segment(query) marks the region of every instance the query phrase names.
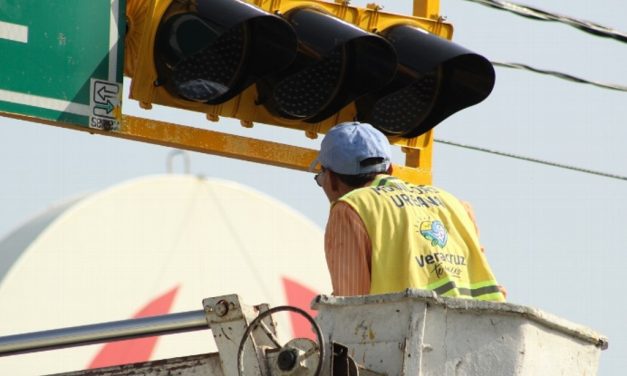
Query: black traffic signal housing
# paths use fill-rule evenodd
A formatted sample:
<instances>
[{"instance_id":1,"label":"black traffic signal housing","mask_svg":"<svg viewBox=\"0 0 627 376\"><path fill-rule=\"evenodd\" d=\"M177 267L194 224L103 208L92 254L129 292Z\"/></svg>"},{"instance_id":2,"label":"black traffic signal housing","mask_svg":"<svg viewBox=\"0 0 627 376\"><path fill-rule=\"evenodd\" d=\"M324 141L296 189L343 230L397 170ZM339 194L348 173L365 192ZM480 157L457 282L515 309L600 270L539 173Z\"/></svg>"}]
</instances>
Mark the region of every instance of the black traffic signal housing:
<instances>
[{"instance_id":1,"label":"black traffic signal housing","mask_svg":"<svg viewBox=\"0 0 627 376\"><path fill-rule=\"evenodd\" d=\"M218 104L226 102L263 77L287 68L296 56L296 37L290 24L281 18L268 13L242 2L230 0L207 0L195 2L193 7L189 6L192 2L172 2L163 15L156 32L153 54L158 86L164 86L170 95L186 100L208 104Z\"/></svg>"},{"instance_id":2,"label":"black traffic signal housing","mask_svg":"<svg viewBox=\"0 0 627 376\"><path fill-rule=\"evenodd\" d=\"M287 69L262 79L257 86L259 94L259 101L274 117L313 123L324 121L361 96L371 91L382 88L394 76L397 64L395 51L390 43L382 37L355 27L319 9L308 7L298 7L285 13L284 17L293 26L298 42L297 58Z\"/></svg>"},{"instance_id":3,"label":"black traffic signal housing","mask_svg":"<svg viewBox=\"0 0 627 376\"><path fill-rule=\"evenodd\" d=\"M402 145L415 145L416 140L453 113L479 102L488 96L494 84L494 69L486 59L451 42L452 26L439 20L386 13L376 7L364 8L351 7L345 2L328 2L317 0L248 0L127 0L128 33L125 72L132 77L131 98L139 100L143 107L149 108L153 103L206 113L209 119L215 120L222 116L237 118L244 124L256 122L304 130L311 135L322 133L339 122L353 120L369 122L390 136L391 142Z\"/></svg>"},{"instance_id":4,"label":"black traffic signal housing","mask_svg":"<svg viewBox=\"0 0 627 376\"><path fill-rule=\"evenodd\" d=\"M389 27L381 33L394 45L399 59L399 67L393 80L381 90L371 92L356 101L357 116L360 120L374 124L386 134L407 137L415 137L427 132L448 117L458 111L478 103L489 95L494 85L495 77L493 67L487 59L449 41L413 26L401 24Z\"/></svg>"}]
</instances>

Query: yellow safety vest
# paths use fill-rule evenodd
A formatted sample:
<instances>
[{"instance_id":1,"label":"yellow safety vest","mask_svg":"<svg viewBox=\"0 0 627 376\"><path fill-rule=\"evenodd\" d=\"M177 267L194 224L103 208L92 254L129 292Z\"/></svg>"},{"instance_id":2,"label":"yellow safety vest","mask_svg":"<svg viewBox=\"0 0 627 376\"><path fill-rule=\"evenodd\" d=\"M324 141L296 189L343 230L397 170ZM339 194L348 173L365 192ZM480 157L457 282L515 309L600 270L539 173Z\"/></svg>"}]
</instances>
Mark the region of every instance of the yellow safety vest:
<instances>
[{"instance_id":1,"label":"yellow safety vest","mask_svg":"<svg viewBox=\"0 0 627 376\"><path fill-rule=\"evenodd\" d=\"M505 301L504 297L481 249L474 224L460 201L450 194L433 186L409 184L389 175L379 175L370 186L354 190L338 199L349 204L359 215L364 223L372 244L371 275L370 294L376 294L401 291L409 287L432 290L440 295L494 301Z\"/></svg>"}]
</instances>

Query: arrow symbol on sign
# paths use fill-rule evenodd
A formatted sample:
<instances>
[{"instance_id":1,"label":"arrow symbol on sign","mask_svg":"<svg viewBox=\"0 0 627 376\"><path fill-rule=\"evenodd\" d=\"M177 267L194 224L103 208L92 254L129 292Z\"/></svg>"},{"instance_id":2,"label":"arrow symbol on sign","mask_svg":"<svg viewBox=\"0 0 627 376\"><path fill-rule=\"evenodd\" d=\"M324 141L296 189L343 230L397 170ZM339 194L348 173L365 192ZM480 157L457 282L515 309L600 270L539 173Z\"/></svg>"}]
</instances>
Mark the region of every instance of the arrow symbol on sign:
<instances>
[{"instance_id":1,"label":"arrow symbol on sign","mask_svg":"<svg viewBox=\"0 0 627 376\"><path fill-rule=\"evenodd\" d=\"M16 24L0 21L0 39L5 39L17 42L28 43L28 27L23 25Z\"/></svg>"},{"instance_id":2,"label":"arrow symbol on sign","mask_svg":"<svg viewBox=\"0 0 627 376\"><path fill-rule=\"evenodd\" d=\"M102 85L97 91L97 93L99 97L97 101L97 102L102 103L107 103L111 106L110 100L109 102L108 98L113 98L117 96L117 86L110 86L116 90L112 91L111 91L107 89L107 86Z\"/></svg>"},{"instance_id":3,"label":"arrow symbol on sign","mask_svg":"<svg viewBox=\"0 0 627 376\"><path fill-rule=\"evenodd\" d=\"M115 107L111 101L107 99L106 102L106 106L95 106L98 108L105 109L107 114L109 114L113 111Z\"/></svg>"}]
</instances>

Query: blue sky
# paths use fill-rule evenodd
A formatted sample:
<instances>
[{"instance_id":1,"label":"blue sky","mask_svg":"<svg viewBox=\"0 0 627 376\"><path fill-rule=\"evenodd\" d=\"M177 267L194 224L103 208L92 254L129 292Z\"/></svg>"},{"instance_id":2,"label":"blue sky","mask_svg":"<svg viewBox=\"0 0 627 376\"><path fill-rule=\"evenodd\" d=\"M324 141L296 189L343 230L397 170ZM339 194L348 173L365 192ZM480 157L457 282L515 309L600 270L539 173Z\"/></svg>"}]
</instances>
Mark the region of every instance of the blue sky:
<instances>
[{"instance_id":1,"label":"blue sky","mask_svg":"<svg viewBox=\"0 0 627 376\"><path fill-rule=\"evenodd\" d=\"M473 203L480 225L482 241L497 277L508 288L510 302L531 305L594 329L610 337L610 348L601 355L599 375L620 375L627 366L627 306L622 300L622 277L627 261L627 220L627 182L550 167L436 143L434 158L434 183ZM517 70L496 68L497 80L493 94L483 103L454 115L436 128L436 138L627 176L627 151L624 145L627 138L627 93L606 90ZM56 202L81 193L96 191L134 177L166 172L167 148L1 118L0 123L0 177L0 237ZM534 21L463 0L441 0L441 13L455 26L455 41L495 61L525 63L540 68L556 70L593 80L626 85L627 45L617 41L596 37L563 24ZM284 201L323 228L329 205L310 174L191 152L191 173L235 180ZM307 139L303 133L261 125L246 130L230 119L211 124L200 115L163 108L143 111L132 100L125 101L124 113L316 148L320 141ZM619 0L557 0L549 1L527 0L525 4L627 31L627 13ZM411 14L411 1L379 1L387 11ZM367 1L353 1L351 5L364 6ZM175 170L182 172L182 166L175 161ZM397 162L401 162L401 153L396 151Z\"/></svg>"}]
</instances>

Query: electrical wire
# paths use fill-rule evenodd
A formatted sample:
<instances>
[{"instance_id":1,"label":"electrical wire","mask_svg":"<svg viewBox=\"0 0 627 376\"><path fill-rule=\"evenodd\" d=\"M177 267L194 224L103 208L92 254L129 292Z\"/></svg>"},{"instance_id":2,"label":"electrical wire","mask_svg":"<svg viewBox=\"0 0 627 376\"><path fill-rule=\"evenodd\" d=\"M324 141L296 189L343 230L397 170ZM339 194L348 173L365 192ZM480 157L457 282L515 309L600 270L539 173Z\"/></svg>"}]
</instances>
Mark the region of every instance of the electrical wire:
<instances>
[{"instance_id":1,"label":"electrical wire","mask_svg":"<svg viewBox=\"0 0 627 376\"><path fill-rule=\"evenodd\" d=\"M494 8L511 12L524 17L542 21L550 21L561 22L594 35L618 40L622 42L627 42L627 34L598 24L587 21L579 20L566 16L549 12L529 6L498 0L465 0ZM559 78L573 82L592 85L597 87L624 92L627 92L627 86L609 83L604 83L585 79L561 72L557 71L542 69L519 63L503 62L492 61L492 64L496 66L524 70L546 75L550 75Z\"/></svg>"},{"instance_id":2,"label":"electrical wire","mask_svg":"<svg viewBox=\"0 0 627 376\"><path fill-rule=\"evenodd\" d=\"M494 150L486 148L463 144L440 139L433 140L438 143L444 144L487 153L502 156L550 166L579 172L615 179L627 181L627 176L624 176L613 174L567 165L543 160Z\"/></svg>"},{"instance_id":3,"label":"electrical wire","mask_svg":"<svg viewBox=\"0 0 627 376\"><path fill-rule=\"evenodd\" d=\"M593 35L613 39L625 43L627 42L627 34L623 32L598 24L588 21L577 19L567 16L542 10L534 7L498 0L465 0L498 9L508 11L517 15L528 18L541 21L549 21L563 23L575 28Z\"/></svg>"},{"instance_id":4,"label":"electrical wire","mask_svg":"<svg viewBox=\"0 0 627 376\"><path fill-rule=\"evenodd\" d=\"M553 76L565 80L578 83L587 84L606 89L624 92L627 92L627 86L615 84L603 83L597 81L593 81L577 77L569 74L551 70L547 70L534 67L525 64L506 62L490 61L495 66L530 71L535 73Z\"/></svg>"},{"instance_id":5,"label":"electrical wire","mask_svg":"<svg viewBox=\"0 0 627 376\"><path fill-rule=\"evenodd\" d=\"M567 16L542 10L534 7L498 0L465 0L472 2L513 13L520 16L541 21L549 21L563 23L593 35L613 39L622 42L627 42L627 34L611 28L585 20L580 20ZM435 142L496 155L502 156L550 166L619 180L627 180L627 176L617 175L538 159L494 150L486 148L463 144L435 138ZM525 64L517 63L491 61L493 65L506 68L518 69L551 76L577 83L587 84L606 89L627 92L627 86L597 82L585 79L561 72L536 68Z\"/></svg>"}]
</instances>

